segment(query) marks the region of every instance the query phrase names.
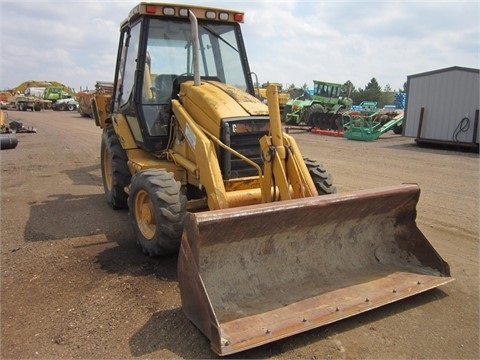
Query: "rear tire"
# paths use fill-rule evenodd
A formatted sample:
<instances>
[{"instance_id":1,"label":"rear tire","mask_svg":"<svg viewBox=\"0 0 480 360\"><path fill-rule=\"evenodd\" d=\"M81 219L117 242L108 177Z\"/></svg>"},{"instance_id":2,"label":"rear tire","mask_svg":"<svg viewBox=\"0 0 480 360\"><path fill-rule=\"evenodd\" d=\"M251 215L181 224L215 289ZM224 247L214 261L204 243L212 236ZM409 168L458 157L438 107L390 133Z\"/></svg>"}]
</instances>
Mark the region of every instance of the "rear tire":
<instances>
[{"instance_id":1,"label":"rear tire","mask_svg":"<svg viewBox=\"0 0 480 360\"><path fill-rule=\"evenodd\" d=\"M74 108L76 108L74 104L68 104L67 107L68 111L72 111L76 109Z\"/></svg>"},{"instance_id":2,"label":"rear tire","mask_svg":"<svg viewBox=\"0 0 480 360\"><path fill-rule=\"evenodd\" d=\"M319 195L325 195L332 194L336 193L336 188L333 184L332 178L331 174L324 169L323 165L320 164L315 160L304 158L305 165L306 165L310 175L314 183Z\"/></svg>"},{"instance_id":3,"label":"rear tire","mask_svg":"<svg viewBox=\"0 0 480 360\"><path fill-rule=\"evenodd\" d=\"M109 205L114 209L124 209L128 207L127 200L128 196L124 189L130 184L131 175L127 165L127 156L125 151L121 146L113 127L110 126L104 129L102 134L101 151L101 165L104 190Z\"/></svg>"},{"instance_id":4,"label":"rear tire","mask_svg":"<svg viewBox=\"0 0 480 360\"><path fill-rule=\"evenodd\" d=\"M151 256L165 256L178 252L183 230L183 225L186 215L186 198L181 192L180 185L175 179L173 173L167 171L163 169L149 169L135 174L132 179L128 201L129 209L129 216L135 231L137 241L145 253Z\"/></svg>"},{"instance_id":5,"label":"rear tire","mask_svg":"<svg viewBox=\"0 0 480 360\"><path fill-rule=\"evenodd\" d=\"M296 125L295 121L289 120L291 121L287 121L287 114L291 113L292 109L292 106L290 105L285 105L282 111L281 120L288 125Z\"/></svg>"},{"instance_id":6,"label":"rear tire","mask_svg":"<svg viewBox=\"0 0 480 360\"><path fill-rule=\"evenodd\" d=\"M313 104L305 110L303 117L304 121L307 126L313 126L318 128L322 128L322 120L324 117L325 110L323 106L319 104L315 103L316 104Z\"/></svg>"}]
</instances>

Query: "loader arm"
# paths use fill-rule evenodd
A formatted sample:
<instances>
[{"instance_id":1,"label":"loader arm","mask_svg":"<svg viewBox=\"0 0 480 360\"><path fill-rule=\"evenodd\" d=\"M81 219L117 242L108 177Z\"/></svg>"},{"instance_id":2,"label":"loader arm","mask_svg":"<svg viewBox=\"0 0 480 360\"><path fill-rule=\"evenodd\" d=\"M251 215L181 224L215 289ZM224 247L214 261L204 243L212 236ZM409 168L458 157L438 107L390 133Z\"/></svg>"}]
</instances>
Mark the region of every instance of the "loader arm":
<instances>
[{"instance_id":1,"label":"loader arm","mask_svg":"<svg viewBox=\"0 0 480 360\"><path fill-rule=\"evenodd\" d=\"M219 164L213 143L207 137L204 130L201 129L178 100L172 100L173 112L179 124L180 130L195 154L196 164L185 158L181 154L175 153L170 154L177 162L185 164L189 163L192 165L184 167L194 170L193 175L198 177L199 181L205 188L208 195L207 203L210 209L220 209L228 207L228 202Z\"/></svg>"}]
</instances>

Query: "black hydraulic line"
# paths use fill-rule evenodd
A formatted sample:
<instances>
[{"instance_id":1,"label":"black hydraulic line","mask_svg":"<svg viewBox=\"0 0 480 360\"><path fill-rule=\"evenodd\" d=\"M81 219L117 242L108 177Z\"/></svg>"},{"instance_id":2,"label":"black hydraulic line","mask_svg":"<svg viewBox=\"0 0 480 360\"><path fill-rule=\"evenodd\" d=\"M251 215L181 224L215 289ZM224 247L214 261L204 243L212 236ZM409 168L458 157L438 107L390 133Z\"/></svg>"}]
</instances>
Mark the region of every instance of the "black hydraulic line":
<instances>
[{"instance_id":1,"label":"black hydraulic line","mask_svg":"<svg viewBox=\"0 0 480 360\"><path fill-rule=\"evenodd\" d=\"M455 129L452 137L454 141L459 142L458 137L461 132L466 132L469 130L470 126L470 120L468 117L464 117L459 123Z\"/></svg>"}]
</instances>

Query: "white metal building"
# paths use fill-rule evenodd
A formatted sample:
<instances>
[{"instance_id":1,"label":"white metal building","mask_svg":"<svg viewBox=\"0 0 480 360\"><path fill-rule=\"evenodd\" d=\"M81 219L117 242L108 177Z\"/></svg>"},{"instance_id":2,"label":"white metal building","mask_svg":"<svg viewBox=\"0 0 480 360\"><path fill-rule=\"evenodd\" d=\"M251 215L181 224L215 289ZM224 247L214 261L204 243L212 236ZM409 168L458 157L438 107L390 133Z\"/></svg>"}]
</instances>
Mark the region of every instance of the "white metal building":
<instances>
[{"instance_id":1,"label":"white metal building","mask_svg":"<svg viewBox=\"0 0 480 360\"><path fill-rule=\"evenodd\" d=\"M407 76L407 96L404 125L404 136L416 137L416 143L440 143L464 146L478 147L480 135L479 123L480 93L480 69L475 69L456 66Z\"/></svg>"}]
</instances>

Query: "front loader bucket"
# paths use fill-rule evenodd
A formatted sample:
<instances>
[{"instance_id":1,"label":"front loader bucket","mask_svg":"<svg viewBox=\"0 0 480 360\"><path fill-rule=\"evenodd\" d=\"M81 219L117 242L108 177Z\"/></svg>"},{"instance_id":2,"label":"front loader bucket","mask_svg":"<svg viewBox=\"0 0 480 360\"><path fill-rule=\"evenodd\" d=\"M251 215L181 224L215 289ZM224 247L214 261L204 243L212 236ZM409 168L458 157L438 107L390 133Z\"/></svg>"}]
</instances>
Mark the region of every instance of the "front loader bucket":
<instances>
[{"instance_id":1,"label":"front loader bucket","mask_svg":"<svg viewBox=\"0 0 480 360\"><path fill-rule=\"evenodd\" d=\"M413 295L452 281L448 265L432 247L415 223L416 209L420 191L417 185L403 185L343 194L329 195L191 214L186 221L179 257L178 274L183 309L190 320L210 339L212 350L219 355L232 354L346 318Z\"/></svg>"}]
</instances>

